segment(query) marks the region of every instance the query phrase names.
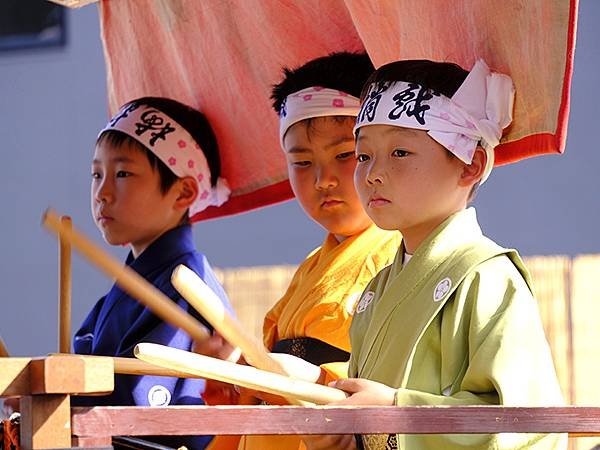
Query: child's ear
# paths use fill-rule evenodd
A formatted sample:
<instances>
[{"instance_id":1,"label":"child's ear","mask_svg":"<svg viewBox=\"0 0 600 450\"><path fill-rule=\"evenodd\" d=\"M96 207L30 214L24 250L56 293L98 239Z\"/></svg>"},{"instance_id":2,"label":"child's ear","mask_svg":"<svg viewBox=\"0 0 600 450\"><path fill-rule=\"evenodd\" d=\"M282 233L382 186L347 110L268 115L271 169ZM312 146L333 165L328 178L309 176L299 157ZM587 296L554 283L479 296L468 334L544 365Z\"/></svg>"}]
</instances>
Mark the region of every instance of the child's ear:
<instances>
[{"instance_id":1,"label":"child's ear","mask_svg":"<svg viewBox=\"0 0 600 450\"><path fill-rule=\"evenodd\" d=\"M198 186L196 182L192 176L182 177L178 182L179 183L177 197L175 201L175 205L178 209L187 210L193 204L196 199L198 195Z\"/></svg>"},{"instance_id":2,"label":"child's ear","mask_svg":"<svg viewBox=\"0 0 600 450\"><path fill-rule=\"evenodd\" d=\"M480 181L484 173L487 161L487 155L485 151L481 146L477 146L471 164L464 164L463 169L459 183L460 186L467 187L473 186L475 184Z\"/></svg>"}]
</instances>

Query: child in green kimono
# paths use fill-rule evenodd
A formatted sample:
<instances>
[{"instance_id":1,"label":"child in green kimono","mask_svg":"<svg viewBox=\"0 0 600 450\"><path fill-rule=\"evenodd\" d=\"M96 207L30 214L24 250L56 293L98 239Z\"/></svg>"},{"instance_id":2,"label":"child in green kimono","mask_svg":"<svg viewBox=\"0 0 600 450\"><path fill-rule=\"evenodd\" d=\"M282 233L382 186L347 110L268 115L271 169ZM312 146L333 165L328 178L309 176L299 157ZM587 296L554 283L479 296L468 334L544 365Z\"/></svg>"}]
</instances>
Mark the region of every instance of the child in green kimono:
<instances>
[{"instance_id":1,"label":"child in green kimono","mask_svg":"<svg viewBox=\"0 0 600 450\"><path fill-rule=\"evenodd\" d=\"M379 228L400 230L404 239L393 263L379 273L367 286L356 309L350 333L352 349L348 379L336 381L333 385L351 394L341 405L451 405L557 406L564 403L532 290L530 277L516 251L500 247L481 233L474 209L467 206L479 184L487 178L493 165L494 149L511 120L514 91L510 77L491 72L482 60L477 62L470 73L453 64L420 60L395 62L379 68L368 81L363 92L362 107L355 126L357 165L354 182L364 207ZM363 436L358 445L368 449L496 449L521 448L544 449L566 448L566 435L513 434L479 435L385 435ZM337 437L304 438L309 449L340 448Z\"/></svg>"}]
</instances>

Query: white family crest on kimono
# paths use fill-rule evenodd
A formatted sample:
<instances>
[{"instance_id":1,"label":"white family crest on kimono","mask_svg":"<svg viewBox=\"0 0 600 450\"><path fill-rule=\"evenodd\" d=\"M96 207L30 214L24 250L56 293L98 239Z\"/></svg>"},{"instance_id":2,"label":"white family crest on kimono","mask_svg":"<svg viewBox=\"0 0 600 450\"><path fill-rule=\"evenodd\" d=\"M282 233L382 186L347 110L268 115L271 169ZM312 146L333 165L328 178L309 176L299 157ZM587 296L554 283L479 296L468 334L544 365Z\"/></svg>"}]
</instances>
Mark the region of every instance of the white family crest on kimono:
<instances>
[{"instance_id":1,"label":"white family crest on kimono","mask_svg":"<svg viewBox=\"0 0 600 450\"><path fill-rule=\"evenodd\" d=\"M357 313L361 313L365 311L374 298L376 294L372 291L366 291L363 295L360 301L357 306L356 311Z\"/></svg>"},{"instance_id":2,"label":"white family crest on kimono","mask_svg":"<svg viewBox=\"0 0 600 450\"><path fill-rule=\"evenodd\" d=\"M433 299L436 302L443 300L450 290L452 286L452 282L450 278L446 277L437 284L434 290Z\"/></svg>"},{"instance_id":3,"label":"white family crest on kimono","mask_svg":"<svg viewBox=\"0 0 600 450\"><path fill-rule=\"evenodd\" d=\"M165 387L161 385L153 385L148 392L148 402L150 406L155 407L168 406L171 401L171 392Z\"/></svg>"}]
</instances>

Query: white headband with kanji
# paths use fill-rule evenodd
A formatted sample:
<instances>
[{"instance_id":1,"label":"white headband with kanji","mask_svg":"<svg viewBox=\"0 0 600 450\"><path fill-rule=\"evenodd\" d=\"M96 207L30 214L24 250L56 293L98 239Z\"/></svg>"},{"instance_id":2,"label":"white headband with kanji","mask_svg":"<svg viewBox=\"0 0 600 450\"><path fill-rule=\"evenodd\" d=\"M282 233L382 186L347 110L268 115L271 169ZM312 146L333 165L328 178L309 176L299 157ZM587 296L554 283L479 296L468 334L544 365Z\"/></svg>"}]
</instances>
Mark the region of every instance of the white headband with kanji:
<instances>
[{"instance_id":1,"label":"white headband with kanji","mask_svg":"<svg viewBox=\"0 0 600 450\"><path fill-rule=\"evenodd\" d=\"M471 163L477 146L480 142L487 155L487 162L481 183L487 179L493 167L494 161L494 148L499 144L503 130L511 123L515 89L510 76L492 72L483 60L478 60L465 80L451 99L417 83L405 82L396 82L371 85L358 116L354 131L369 125L387 125L426 130L431 137L468 165Z\"/></svg>"},{"instance_id":2,"label":"white headband with kanji","mask_svg":"<svg viewBox=\"0 0 600 450\"><path fill-rule=\"evenodd\" d=\"M139 142L146 148L153 153L178 177L192 176L198 185L199 193L190 210L190 216L202 211L209 206L220 206L229 198L230 190L225 179L219 178L215 186L211 186L211 173L205 156L200 146L184 128L162 111L144 104L131 103L124 106L108 123L100 132L98 138L106 131L114 130L122 132Z\"/></svg>"}]
</instances>

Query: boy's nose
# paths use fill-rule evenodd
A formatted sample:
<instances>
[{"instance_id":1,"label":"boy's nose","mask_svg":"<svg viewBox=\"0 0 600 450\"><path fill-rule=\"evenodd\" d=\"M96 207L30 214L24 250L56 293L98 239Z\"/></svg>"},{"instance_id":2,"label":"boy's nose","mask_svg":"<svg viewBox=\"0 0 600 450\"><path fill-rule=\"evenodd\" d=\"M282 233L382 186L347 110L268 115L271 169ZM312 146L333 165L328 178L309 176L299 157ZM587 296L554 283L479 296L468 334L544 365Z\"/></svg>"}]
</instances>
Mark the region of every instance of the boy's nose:
<instances>
[{"instance_id":1,"label":"boy's nose","mask_svg":"<svg viewBox=\"0 0 600 450\"><path fill-rule=\"evenodd\" d=\"M113 197L111 188L107 182L103 181L97 186L94 197L98 203L105 203L110 202Z\"/></svg>"},{"instance_id":2,"label":"boy's nose","mask_svg":"<svg viewBox=\"0 0 600 450\"><path fill-rule=\"evenodd\" d=\"M338 182L337 178L332 171L326 170L320 170L317 175L315 182L315 186L317 190L325 190L330 189L337 186Z\"/></svg>"},{"instance_id":3,"label":"boy's nose","mask_svg":"<svg viewBox=\"0 0 600 450\"><path fill-rule=\"evenodd\" d=\"M381 184L383 181L383 172L379 166L375 164L372 164L368 171L366 176L366 180L368 184Z\"/></svg>"}]
</instances>

